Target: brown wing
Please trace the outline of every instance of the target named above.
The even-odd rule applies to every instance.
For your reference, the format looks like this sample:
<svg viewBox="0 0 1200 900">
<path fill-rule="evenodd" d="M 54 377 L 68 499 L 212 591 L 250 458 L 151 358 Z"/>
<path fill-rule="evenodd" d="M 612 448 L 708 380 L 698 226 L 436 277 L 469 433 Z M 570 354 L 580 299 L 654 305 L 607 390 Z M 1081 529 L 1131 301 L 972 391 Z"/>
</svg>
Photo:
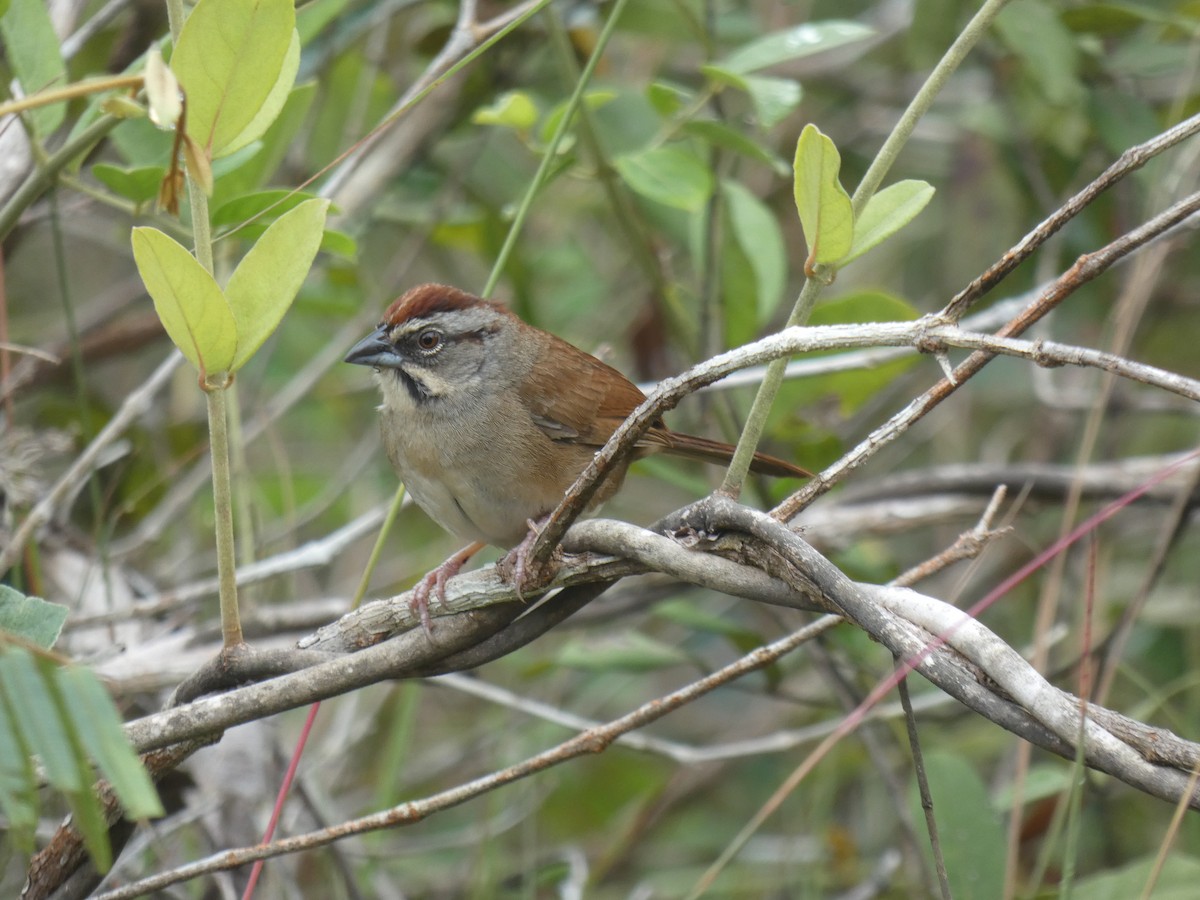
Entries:
<svg viewBox="0 0 1200 900">
<path fill-rule="evenodd" d="M 551 439 L 600 447 L 620 424 L 645 398 L 643 393 L 620 372 L 570 344 L 544 332 L 546 338 L 543 349 L 521 387 L 521 394 L 536 423 Z M 554 390 L 533 390 L 532 385 L 552 385 Z"/>
</svg>

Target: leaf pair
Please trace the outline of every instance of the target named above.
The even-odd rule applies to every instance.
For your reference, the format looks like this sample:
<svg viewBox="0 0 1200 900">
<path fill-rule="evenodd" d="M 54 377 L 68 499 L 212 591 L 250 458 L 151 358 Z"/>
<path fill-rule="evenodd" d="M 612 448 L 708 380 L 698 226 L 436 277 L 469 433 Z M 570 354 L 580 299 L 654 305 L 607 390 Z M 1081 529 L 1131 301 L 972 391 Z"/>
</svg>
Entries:
<svg viewBox="0 0 1200 900">
<path fill-rule="evenodd" d="M 926 182 L 915 180 L 901 181 L 873 195 L 859 217 L 855 218 L 850 197 L 839 182 L 840 156 L 833 142 L 813 124 L 805 126 L 797 145 L 794 166 L 794 196 L 809 252 L 805 265 L 806 275 L 812 276 L 817 266 L 840 267 L 859 257 L 885 240 L 914 218 L 931 199 L 934 189 Z"/>
<path fill-rule="evenodd" d="M 300 289 L 320 245 L 329 201 L 316 199 L 305 201 L 278 219 L 266 230 L 234 271 L 224 291 L 188 250 L 161 231 L 150 227 L 133 228 L 132 243 L 136 265 L 169 337 L 200 373 L 202 382 L 219 373 L 232 373 L 240 369 L 276 328 Z"/>
</svg>

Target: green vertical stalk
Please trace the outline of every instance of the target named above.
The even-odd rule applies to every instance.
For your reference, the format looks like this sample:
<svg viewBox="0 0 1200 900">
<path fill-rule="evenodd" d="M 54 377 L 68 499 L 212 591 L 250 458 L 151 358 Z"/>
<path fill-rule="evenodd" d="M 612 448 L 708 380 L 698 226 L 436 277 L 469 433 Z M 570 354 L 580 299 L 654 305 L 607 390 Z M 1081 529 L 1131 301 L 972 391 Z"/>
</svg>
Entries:
<svg viewBox="0 0 1200 900">
<path fill-rule="evenodd" d="M 223 384 L 210 385 L 206 380 L 203 385 L 207 401 L 208 418 L 213 477 L 216 546 L 223 646 L 227 649 L 244 643 L 237 604 L 236 565 L 232 509 L 232 499 L 228 429 L 228 416 L 225 390 L 232 379 L 227 379 Z"/>
<path fill-rule="evenodd" d="M 206 396 L 209 428 L 215 514 L 215 534 L 223 644 L 226 649 L 244 643 L 239 614 L 236 581 L 236 559 L 232 509 L 232 495 L 227 400 L 225 391 L 232 388 L 233 377 L 226 375 L 218 382 L 210 381 L 207 375 L 200 382 Z M 214 274 L 212 243 L 207 197 L 190 172 L 186 174 L 195 256 L 209 274 Z M 185 18 L 182 0 L 166 0 L 172 42 L 177 43 Z"/>
</svg>

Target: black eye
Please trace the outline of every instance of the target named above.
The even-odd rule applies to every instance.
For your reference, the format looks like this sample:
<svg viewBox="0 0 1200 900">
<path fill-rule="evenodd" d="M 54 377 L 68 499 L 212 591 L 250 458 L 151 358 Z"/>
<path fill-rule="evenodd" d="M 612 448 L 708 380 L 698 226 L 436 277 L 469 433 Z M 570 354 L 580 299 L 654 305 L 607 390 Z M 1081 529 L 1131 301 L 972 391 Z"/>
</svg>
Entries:
<svg viewBox="0 0 1200 900">
<path fill-rule="evenodd" d="M 428 329 L 421 332 L 417 337 L 417 343 L 420 349 L 426 351 L 432 351 L 440 346 L 442 339 L 441 333 L 433 329 Z"/>
</svg>

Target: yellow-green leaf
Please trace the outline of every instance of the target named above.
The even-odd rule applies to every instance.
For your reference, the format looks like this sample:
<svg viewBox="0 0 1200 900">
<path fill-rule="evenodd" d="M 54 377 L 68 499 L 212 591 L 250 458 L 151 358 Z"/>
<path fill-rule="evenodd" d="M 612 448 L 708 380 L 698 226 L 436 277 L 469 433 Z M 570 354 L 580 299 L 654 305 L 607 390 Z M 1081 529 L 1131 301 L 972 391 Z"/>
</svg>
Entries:
<svg viewBox="0 0 1200 900">
<path fill-rule="evenodd" d="M 294 29 L 276 82 L 262 104 L 257 114 L 246 127 L 223 147 L 217 155 L 224 157 L 236 152 L 261 137 L 280 114 L 291 92 L 299 67 L 301 46 L 298 32 Z"/>
<path fill-rule="evenodd" d="M 297 294 L 307 274 L 321 242 L 329 201 L 316 199 L 306 201 L 277 219 L 263 234 L 239 264 L 226 287 L 225 295 L 237 325 L 237 350 L 232 367 L 234 371 L 241 367 L 276 328 Z"/>
<path fill-rule="evenodd" d="M 839 181 L 840 156 L 832 140 L 819 131 L 815 125 L 809 124 L 804 129 L 798 142 L 794 163 L 794 196 L 809 252 L 805 268 L 809 274 L 815 265 L 831 265 L 840 261 L 849 251 L 852 245 L 854 225 L 851 200 Z"/>
<path fill-rule="evenodd" d="M 881 243 L 909 222 L 928 204 L 934 193 L 934 188 L 926 182 L 917 180 L 905 180 L 892 185 L 874 194 L 855 223 L 852 247 L 840 263 L 844 265 Z"/>
<path fill-rule="evenodd" d="M 471 121 L 476 124 L 501 126 L 524 132 L 532 128 L 538 117 L 538 109 L 528 92 L 512 91 L 502 95 L 491 105 L 477 109 L 472 115 Z"/>
<path fill-rule="evenodd" d="M 187 95 L 187 133 L 214 158 L 219 157 L 243 134 L 258 115 L 279 80 L 295 28 L 294 0 L 200 0 L 186 21 L 171 60 L 171 66 Z"/>
<path fill-rule="evenodd" d="M 133 228 L 132 243 L 136 265 L 166 331 L 176 345 L 203 376 L 230 370 L 237 350 L 237 326 L 225 297 L 213 278 L 187 250 L 163 232 L 150 227 Z"/>
</svg>

